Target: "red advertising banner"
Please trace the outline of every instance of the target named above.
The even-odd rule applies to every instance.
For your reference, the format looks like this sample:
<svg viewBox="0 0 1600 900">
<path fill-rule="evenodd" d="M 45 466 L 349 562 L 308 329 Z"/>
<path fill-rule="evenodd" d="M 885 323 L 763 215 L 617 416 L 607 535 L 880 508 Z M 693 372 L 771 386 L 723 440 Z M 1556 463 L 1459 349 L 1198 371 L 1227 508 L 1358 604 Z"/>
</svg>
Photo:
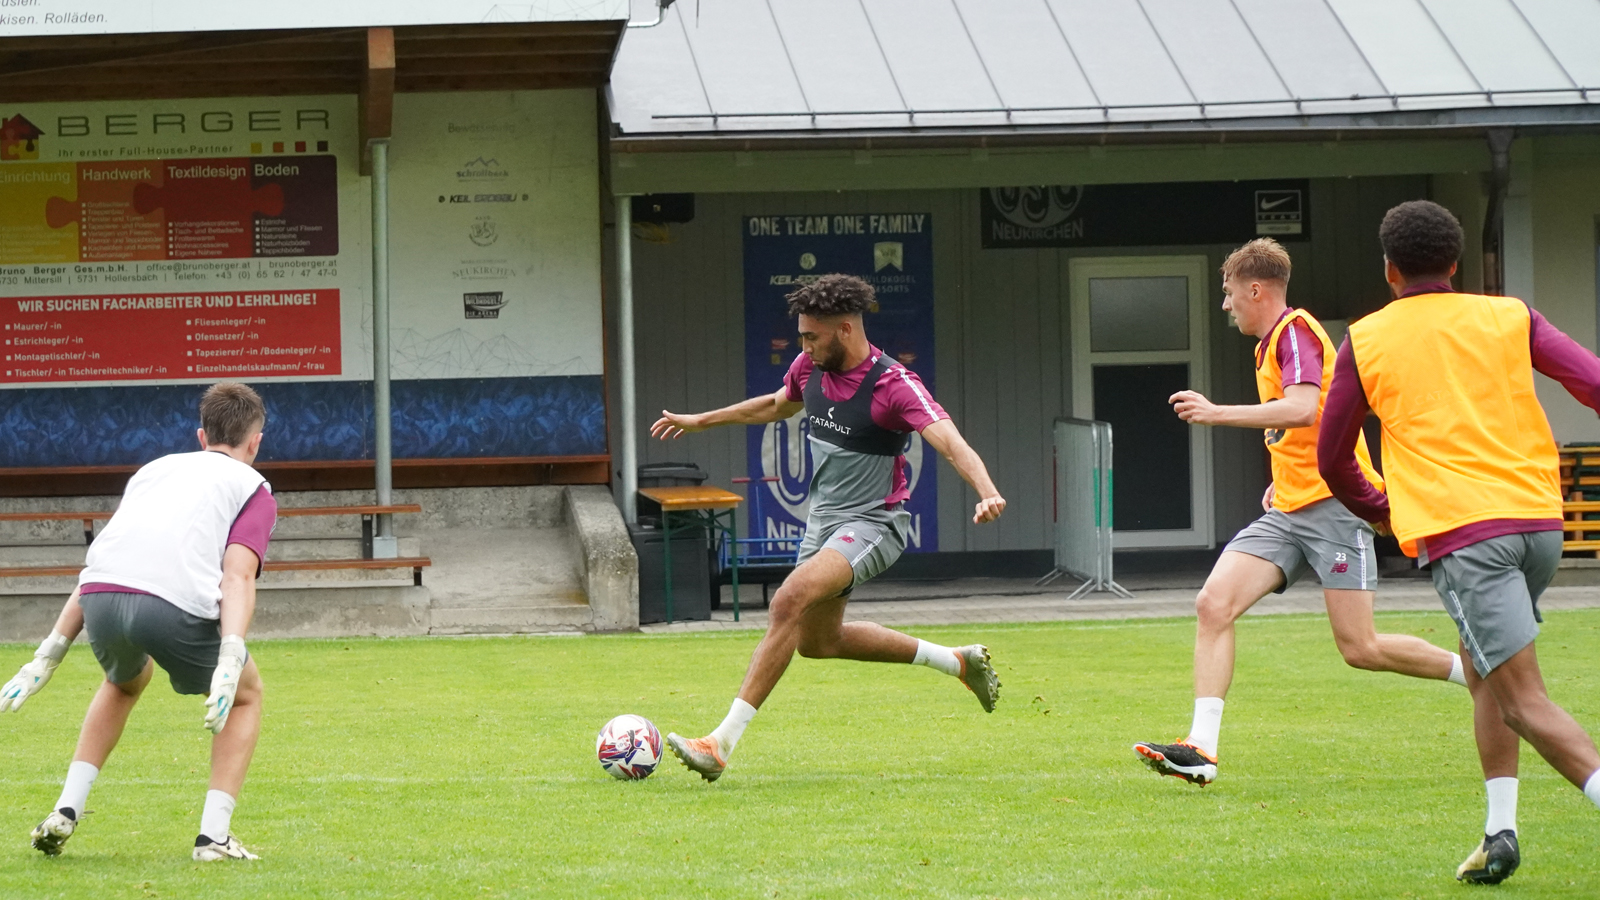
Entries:
<svg viewBox="0 0 1600 900">
<path fill-rule="evenodd" d="M 254 157 L 10 164 L 0 174 L 0 264 L 25 264 L 330 256 L 338 255 L 338 163 L 332 154 Z"/>
<path fill-rule="evenodd" d="M 4 322 L 4 368 L 0 383 L 199 379 L 337 375 L 341 373 L 340 303 L 338 289 L 0 298 L 0 321 Z"/>
</svg>

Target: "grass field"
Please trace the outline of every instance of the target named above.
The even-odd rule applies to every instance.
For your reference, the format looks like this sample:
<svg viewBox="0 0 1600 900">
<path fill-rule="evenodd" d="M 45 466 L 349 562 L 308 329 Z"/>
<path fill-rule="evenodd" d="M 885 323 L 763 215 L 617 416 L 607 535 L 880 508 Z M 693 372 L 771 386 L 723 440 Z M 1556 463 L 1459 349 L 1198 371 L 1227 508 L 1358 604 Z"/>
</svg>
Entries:
<svg viewBox="0 0 1600 900">
<path fill-rule="evenodd" d="M 1004 685 L 1000 710 L 987 716 L 956 682 L 922 668 L 798 660 L 743 740 L 728 775 L 708 786 L 671 761 L 644 783 L 613 782 L 593 760 L 594 733 L 610 715 L 637 711 L 667 730 L 704 734 L 725 712 L 757 634 L 254 642 L 267 687 L 265 732 L 233 826 L 261 862 L 199 866 L 187 861 L 204 789 L 208 745 L 200 698 L 174 696 L 159 675 L 90 798 L 91 814 L 57 860 L 28 849 L 27 834 L 55 798 L 97 670 L 87 647 L 77 646 L 48 688 L 0 724 L 0 898 L 128 898 L 471 897 L 615 895 L 742 897 L 1458 897 L 1466 890 L 1526 897 L 1593 897 L 1600 893 L 1600 813 L 1525 748 L 1520 820 L 1524 868 L 1501 888 L 1462 888 L 1452 871 L 1480 834 L 1483 804 L 1464 689 L 1343 668 L 1320 617 L 1261 617 L 1241 623 L 1239 670 L 1223 730 L 1221 781 L 1203 790 L 1151 774 L 1128 751 L 1133 740 L 1178 738 L 1189 724 L 1191 621 L 926 628 L 919 633 L 950 644 L 982 639 L 991 645 Z M 1540 649 L 1553 695 L 1591 729 L 1600 728 L 1600 611 L 1550 615 Z M 1379 626 L 1448 644 L 1454 635 L 1443 613 L 1382 615 Z M 12 645 L 0 657 L 6 669 L 24 662 L 30 649 Z"/>
</svg>

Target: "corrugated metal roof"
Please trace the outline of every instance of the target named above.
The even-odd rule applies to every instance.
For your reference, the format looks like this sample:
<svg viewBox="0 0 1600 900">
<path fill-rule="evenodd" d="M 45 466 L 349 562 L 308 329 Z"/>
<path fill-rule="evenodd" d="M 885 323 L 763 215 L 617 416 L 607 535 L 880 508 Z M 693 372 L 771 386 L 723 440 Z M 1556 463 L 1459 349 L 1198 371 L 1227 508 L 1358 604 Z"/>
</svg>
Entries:
<svg viewBox="0 0 1600 900">
<path fill-rule="evenodd" d="M 1600 122 L 1600 0 L 679 0 L 656 27 L 629 29 L 612 73 L 612 114 L 622 136 L 967 130 L 1219 127 L 1296 128 L 1338 122 L 1354 128 L 1418 122 L 1417 113 L 1458 112 L 1450 121 L 1516 122 L 1519 110 L 1577 109 L 1576 121 Z"/>
</svg>

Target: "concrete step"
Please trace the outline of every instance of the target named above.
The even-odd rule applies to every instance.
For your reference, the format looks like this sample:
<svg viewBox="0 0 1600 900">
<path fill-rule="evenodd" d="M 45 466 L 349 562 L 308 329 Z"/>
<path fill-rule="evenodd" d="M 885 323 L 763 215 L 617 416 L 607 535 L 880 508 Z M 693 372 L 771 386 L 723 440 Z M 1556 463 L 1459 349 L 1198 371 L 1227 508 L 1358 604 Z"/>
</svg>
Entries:
<svg viewBox="0 0 1600 900">
<path fill-rule="evenodd" d="M 419 537 L 435 565 L 424 573 L 424 581 L 432 587 L 435 608 L 537 607 L 587 602 L 579 572 L 580 558 L 572 534 L 564 527 L 526 527 L 522 528 L 460 528 L 424 531 Z"/>
<path fill-rule="evenodd" d="M 81 539 L 75 542 L 59 543 L 34 542 L 14 544 L 0 544 L 0 567 L 22 567 L 45 566 L 83 565 L 86 549 Z"/>
<path fill-rule="evenodd" d="M 521 606 L 451 607 L 434 607 L 431 611 L 430 633 L 439 635 L 462 634 L 495 634 L 585 630 L 591 625 L 592 614 L 587 603 L 568 603 Z"/>
<path fill-rule="evenodd" d="M 263 638 L 426 635 L 429 631 L 429 596 L 427 587 L 416 587 L 407 582 L 403 584 L 333 583 L 311 587 L 291 585 L 265 586 L 258 590 L 256 612 L 249 635 L 250 639 Z M 0 642 L 35 642 L 51 631 L 67 592 L 10 592 L 0 595 Z"/>
</svg>

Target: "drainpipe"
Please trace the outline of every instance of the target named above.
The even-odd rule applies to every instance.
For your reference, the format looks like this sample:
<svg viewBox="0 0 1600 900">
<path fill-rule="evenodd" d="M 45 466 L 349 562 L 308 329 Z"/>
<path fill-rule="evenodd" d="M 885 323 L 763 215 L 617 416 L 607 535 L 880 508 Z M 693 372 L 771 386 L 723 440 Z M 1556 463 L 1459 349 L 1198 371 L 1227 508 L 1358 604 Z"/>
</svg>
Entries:
<svg viewBox="0 0 1600 900">
<path fill-rule="evenodd" d="M 372 198 L 373 318 L 374 378 L 373 382 L 376 501 L 378 505 L 392 505 L 392 439 L 390 379 L 390 301 L 388 225 L 387 140 L 374 140 L 371 144 L 372 170 L 371 178 Z M 373 548 L 373 558 L 398 558 L 398 542 L 393 530 L 392 515 L 382 514 L 377 517 Z"/>
<path fill-rule="evenodd" d="M 631 254 L 631 195 L 616 195 L 616 227 L 619 313 L 618 318 L 618 358 L 621 389 L 621 407 L 622 451 L 621 455 L 622 507 L 623 517 L 628 524 L 636 523 L 637 467 L 637 383 L 635 367 L 634 321 L 633 316 L 633 270 Z"/>
<path fill-rule="evenodd" d="M 672 4 L 676 0 L 658 0 L 657 6 L 656 17 L 653 21 L 645 22 L 631 22 L 626 23 L 628 28 L 651 28 L 657 26 L 663 21 L 665 12 Z"/>
<path fill-rule="evenodd" d="M 1491 155 L 1491 170 L 1489 174 L 1489 196 L 1482 238 L 1483 293 L 1487 295 L 1505 295 L 1504 261 L 1504 231 L 1505 205 L 1510 179 L 1510 162 L 1509 153 L 1515 133 L 1510 129 L 1491 129 L 1486 133 Z"/>
</svg>

